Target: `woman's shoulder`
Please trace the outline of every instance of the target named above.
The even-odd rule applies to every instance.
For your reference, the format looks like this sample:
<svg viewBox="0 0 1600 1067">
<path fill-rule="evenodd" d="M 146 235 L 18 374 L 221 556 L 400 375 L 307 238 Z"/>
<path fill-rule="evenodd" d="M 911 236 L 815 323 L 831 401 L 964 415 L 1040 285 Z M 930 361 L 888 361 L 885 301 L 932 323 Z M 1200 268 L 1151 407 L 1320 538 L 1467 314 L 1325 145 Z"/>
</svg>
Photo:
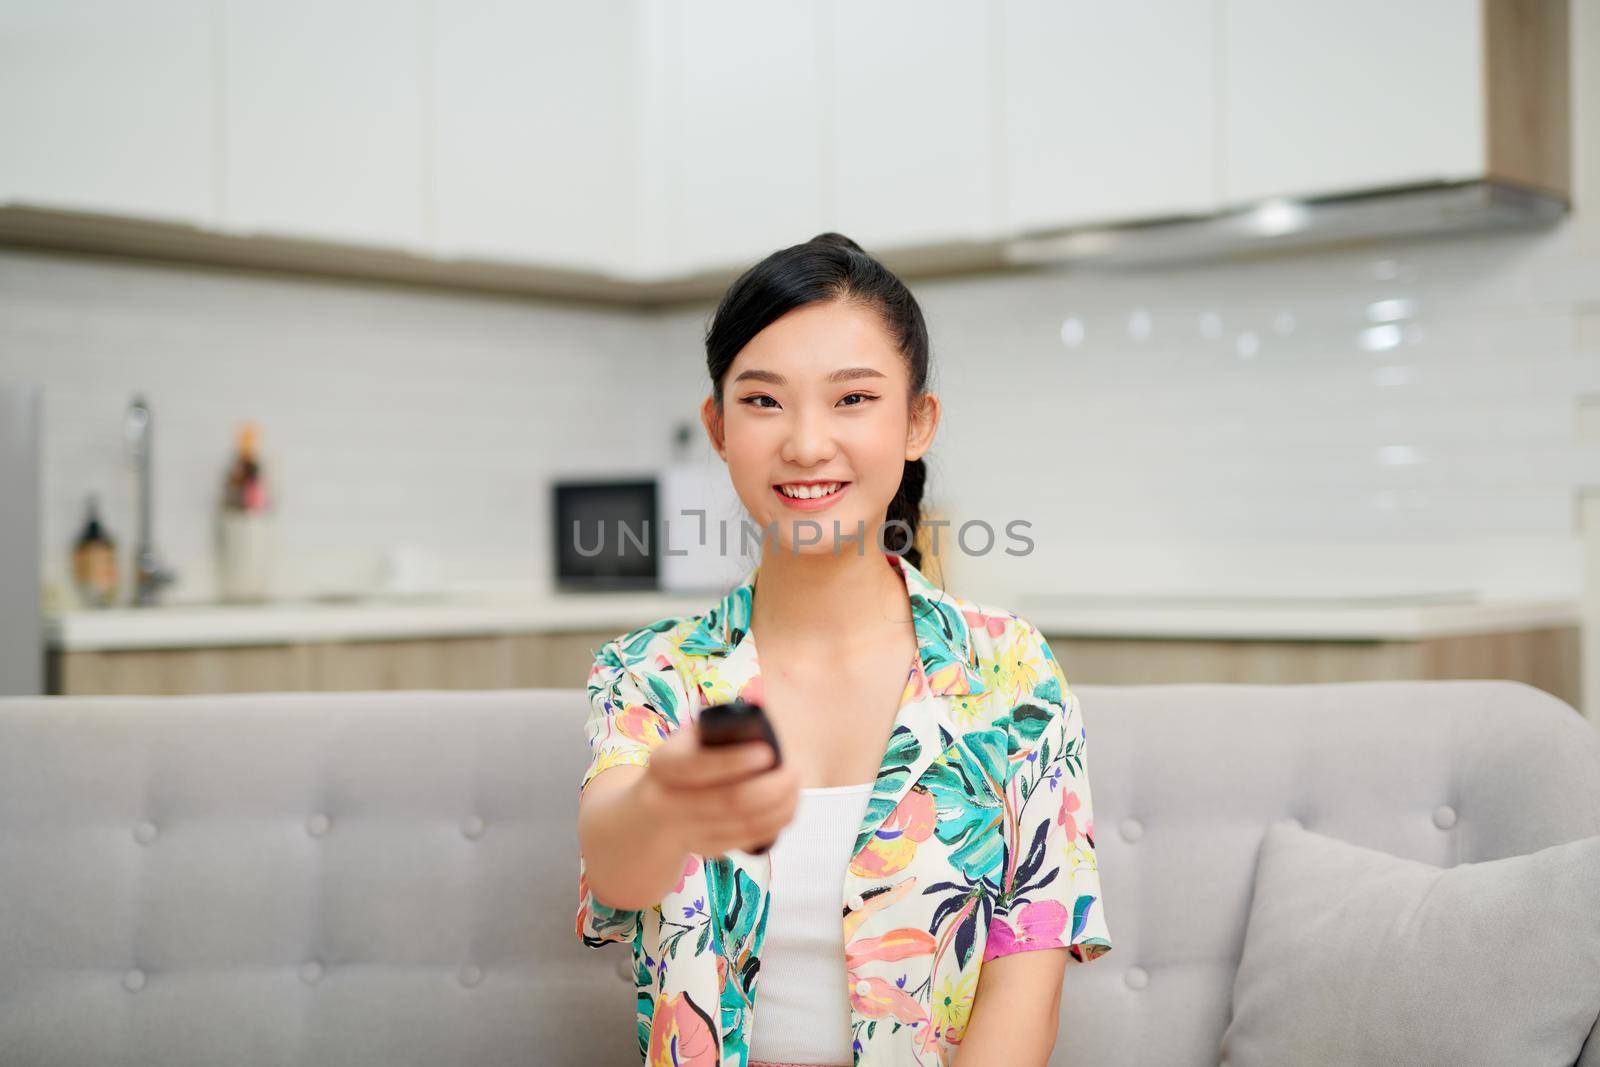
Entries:
<svg viewBox="0 0 1600 1067">
<path fill-rule="evenodd" d="M 952 595 L 950 599 L 966 626 L 970 660 L 980 678 L 989 679 L 992 697 L 1017 705 L 1038 702 L 1057 707 L 1065 705 L 1071 698 L 1065 671 L 1040 628 L 1022 614 L 998 605 Z"/>
<path fill-rule="evenodd" d="M 680 648 L 692 633 L 699 629 L 705 612 L 666 616 L 616 635 L 603 642 L 596 654 L 596 662 L 616 663 L 620 665 L 629 665 L 661 655 L 676 656 Z"/>
<path fill-rule="evenodd" d="M 715 628 L 717 605 L 713 604 L 696 611 L 665 616 L 609 638 L 596 651 L 593 670 L 631 668 L 658 671 L 668 667 L 677 668 L 681 666 L 686 655 L 695 649 L 697 642 L 702 645 L 708 627 Z"/>
<path fill-rule="evenodd" d="M 1051 658 L 1049 647 L 1041 631 L 1028 619 L 1016 612 L 1001 606 L 975 600 L 946 591 L 945 596 L 965 624 L 970 646 L 977 657 L 991 659 L 997 656 L 1025 652 Z"/>
</svg>

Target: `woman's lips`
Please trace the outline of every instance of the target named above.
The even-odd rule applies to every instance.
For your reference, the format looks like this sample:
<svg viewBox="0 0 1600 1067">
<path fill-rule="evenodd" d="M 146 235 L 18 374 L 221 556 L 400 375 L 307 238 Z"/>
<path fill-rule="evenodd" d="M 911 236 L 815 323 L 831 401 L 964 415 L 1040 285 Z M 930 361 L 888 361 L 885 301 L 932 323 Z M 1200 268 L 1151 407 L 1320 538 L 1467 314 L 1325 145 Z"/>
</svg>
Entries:
<svg viewBox="0 0 1600 1067">
<path fill-rule="evenodd" d="M 853 483 L 846 482 L 841 484 L 839 488 L 829 495 L 821 497 L 800 499 L 787 496 L 777 486 L 773 486 L 773 492 L 785 506 L 795 510 L 808 511 L 820 510 L 829 507 L 843 495 Z"/>
</svg>

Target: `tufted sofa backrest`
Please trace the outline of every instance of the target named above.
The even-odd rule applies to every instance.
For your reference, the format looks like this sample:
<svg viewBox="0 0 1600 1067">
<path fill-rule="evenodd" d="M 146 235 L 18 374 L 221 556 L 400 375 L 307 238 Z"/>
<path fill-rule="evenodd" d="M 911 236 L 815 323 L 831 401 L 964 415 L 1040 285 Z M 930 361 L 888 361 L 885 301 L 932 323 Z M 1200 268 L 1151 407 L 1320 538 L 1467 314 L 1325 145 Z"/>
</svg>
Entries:
<svg viewBox="0 0 1600 1067">
<path fill-rule="evenodd" d="M 1083 708 L 1102 887 L 1114 950 L 1088 966 L 1069 968 L 1055 1064 L 1216 1064 L 1231 1009 L 1231 987 L 1242 950 L 1259 846 L 1268 823 L 1294 817 L 1308 830 L 1439 866 L 1509 857 L 1600 833 L 1600 734 L 1567 703 L 1523 683 L 1503 680 L 1330 682 L 1294 685 L 1190 684 L 1108 687 L 1075 684 Z M 1583 1067 L 1600 1064 L 1600 1038 L 1590 1037 Z"/>
<path fill-rule="evenodd" d="M 632 991 L 624 946 L 588 949 L 575 937 L 577 784 L 586 765 L 583 690 L 330 693 L 161 698 L 16 698 L 0 700 L 0 1062 L 34 1065 L 161 1064 L 537 1065 L 636 1063 Z M 1475 681 L 1257 685 L 1074 686 L 1084 708 L 1096 840 L 1114 951 L 1092 964 L 1069 969 L 1055 1064 L 1216 1064 L 1263 828 L 1290 815 L 1311 829 L 1435 864 L 1500 858 L 1600 832 L 1600 735 L 1563 702 L 1517 682 Z"/>
</svg>

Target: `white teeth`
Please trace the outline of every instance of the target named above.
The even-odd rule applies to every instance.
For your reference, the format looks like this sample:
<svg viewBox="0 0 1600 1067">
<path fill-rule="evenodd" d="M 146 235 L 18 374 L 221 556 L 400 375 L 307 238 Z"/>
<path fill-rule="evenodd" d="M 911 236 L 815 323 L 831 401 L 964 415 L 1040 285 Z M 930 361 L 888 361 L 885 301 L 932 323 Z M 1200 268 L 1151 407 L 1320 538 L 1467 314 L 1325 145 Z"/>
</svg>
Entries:
<svg viewBox="0 0 1600 1067">
<path fill-rule="evenodd" d="M 779 486 L 781 492 L 793 498 L 804 499 L 818 498 L 826 496 L 838 490 L 842 483 L 829 483 L 824 485 L 810 486 L 791 486 L 785 485 Z"/>
</svg>

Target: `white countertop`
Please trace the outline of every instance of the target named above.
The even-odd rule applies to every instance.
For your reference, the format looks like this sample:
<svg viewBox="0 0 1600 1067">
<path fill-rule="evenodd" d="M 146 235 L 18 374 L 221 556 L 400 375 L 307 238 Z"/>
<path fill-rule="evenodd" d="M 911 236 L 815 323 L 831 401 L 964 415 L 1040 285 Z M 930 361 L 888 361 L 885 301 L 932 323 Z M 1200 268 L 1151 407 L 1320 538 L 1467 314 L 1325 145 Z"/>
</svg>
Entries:
<svg viewBox="0 0 1600 1067">
<path fill-rule="evenodd" d="M 1578 600 L 1536 599 L 1479 600 L 1475 599 L 1384 597 L 1268 598 L 1182 597 L 1083 597 L 1040 598 L 1015 610 L 1049 636 L 1249 640 L 1412 641 L 1448 636 L 1530 630 L 1581 625 L 1581 605 Z"/>
<path fill-rule="evenodd" d="M 64 651 L 228 646 L 491 635 L 499 634 L 609 631 L 617 635 L 664 617 L 702 611 L 719 599 L 717 594 L 686 596 L 645 592 L 558 594 L 540 598 L 513 599 L 464 596 L 367 598 L 355 602 L 283 601 L 257 605 L 177 605 L 142 608 L 68 610 L 46 618 L 46 639 L 50 647 Z"/>
<path fill-rule="evenodd" d="M 46 636 L 51 648 L 68 651 L 180 648 L 531 633 L 624 632 L 665 617 L 701 612 L 716 603 L 720 595 L 621 592 L 499 599 L 474 595 L 372 598 L 351 602 L 285 601 L 262 605 L 177 605 L 138 609 L 70 610 L 46 617 Z M 1407 641 L 1442 636 L 1572 626 L 1582 622 L 1578 600 L 1498 600 L 1359 597 L 1302 599 L 1157 596 L 1025 597 L 1014 610 L 1050 637 L 1263 640 Z"/>
</svg>

